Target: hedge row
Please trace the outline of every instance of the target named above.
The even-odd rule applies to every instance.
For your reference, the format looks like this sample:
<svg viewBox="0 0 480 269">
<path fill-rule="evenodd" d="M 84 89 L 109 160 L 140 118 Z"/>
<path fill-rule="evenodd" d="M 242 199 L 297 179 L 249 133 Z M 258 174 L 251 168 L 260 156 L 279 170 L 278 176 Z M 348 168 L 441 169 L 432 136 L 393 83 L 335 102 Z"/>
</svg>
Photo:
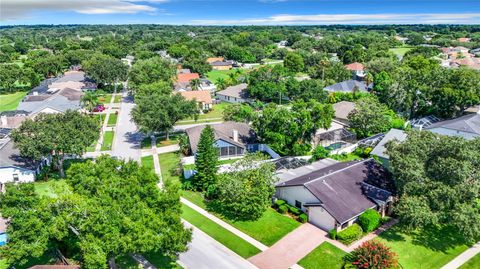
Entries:
<svg viewBox="0 0 480 269">
<path fill-rule="evenodd" d="M 346 245 L 348 245 L 362 237 L 363 231 L 361 227 L 357 224 L 355 223 L 349 227 L 337 233 L 336 238 L 340 241 Z"/>
<path fill-rule="evenodd" d="M 279 199 L 275 201 L 274 206 L 277 210 L 279 213 L 284 214 L 288 212 L 289 212 L 297 217 L 297 221 L 301 222 L 302 223 L 306 223 L 308 220 L 308 216 L 299 209 L 286 203 L 286 201 Z"/>
</svg>

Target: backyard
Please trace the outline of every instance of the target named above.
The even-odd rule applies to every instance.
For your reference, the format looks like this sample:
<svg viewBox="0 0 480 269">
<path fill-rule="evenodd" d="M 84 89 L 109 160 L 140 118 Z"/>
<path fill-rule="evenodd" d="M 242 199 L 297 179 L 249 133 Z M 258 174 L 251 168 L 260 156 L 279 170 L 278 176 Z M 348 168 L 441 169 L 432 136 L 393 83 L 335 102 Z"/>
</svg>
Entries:
<svg viewBox="0 0 480 269">
<path fill-rule="evenodd" d="M 218 79 L 220 78 L 225 79 L 229 78 L 229 74 L 234 72 L 235 70 L 236 69 L 231 69 L 229 70 L 212 70 L 209 72 L 208 72 L 206 76 L 207 78 L 208 79 L 215 84 L 216 84 Z"/>
<path fill-rule="evenodd" d="M 15 92 L 17 93 L 8 94 L 4 94 L 0 95 L 0 112 L 12 110 L 16 110 L 16 109 L 23 98 L 26 96 L 27 92 Z"/>
<path fill-rule="evenodd" d="M 232 103 L 222 102 L 218 104 L 214 104 L 212 110 L 206 113 L 202 114 L 200 114 L 197 121 L 195 122 L 193 118 L 188 118 L 184 120 L 177 122 L 177 125 L 181 125 L 188 124 L 204 122 L 210 122 L 221 121 L 223 117 L 223 112 L 225 108 L 233 104 L 230 104 Z"/>
<path fill-rule="evenodd" d="M 346 254 L 344 251 L 327 242 L 324 242 L 297 263 L 306 269 L 322 269 L 326 268 L 331 269 L 341 269 L 344 263 L 343 258 Z"/>
</svg>

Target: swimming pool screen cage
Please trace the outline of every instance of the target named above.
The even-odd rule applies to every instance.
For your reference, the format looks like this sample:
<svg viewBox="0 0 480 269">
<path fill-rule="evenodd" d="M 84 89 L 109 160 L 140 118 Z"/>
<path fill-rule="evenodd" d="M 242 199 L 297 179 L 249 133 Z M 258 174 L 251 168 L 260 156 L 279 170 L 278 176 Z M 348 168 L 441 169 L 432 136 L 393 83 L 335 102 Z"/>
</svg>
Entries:
<svg viewBox="0 0 480 269">
<path fill-rule="evenodd" d="M 356 141 L 356 135 L 353 133 L 349 131 L 344 128 L 340 128 L 342 129 L 338 129 L 330 131 L 317 135 L 316 140 L 323 146 L 328 146 L 334 143 L 338 142 L 342 142 L 355 143 Z"/>
</svg>

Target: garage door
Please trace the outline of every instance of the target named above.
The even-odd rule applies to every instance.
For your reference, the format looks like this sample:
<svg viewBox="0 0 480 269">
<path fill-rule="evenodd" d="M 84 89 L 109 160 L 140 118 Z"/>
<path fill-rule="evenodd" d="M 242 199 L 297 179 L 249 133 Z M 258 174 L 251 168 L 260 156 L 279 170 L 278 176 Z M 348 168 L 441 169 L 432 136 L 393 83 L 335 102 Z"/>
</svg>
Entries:
<svg viewBox="0 0 480 269">
<path fill-rule="evenodd" d="M 334 228 L 335 226 L 335 219 L 323 208 L 319 206 L 317 207 L 309 207 L 308 211 L 309 213 L 309 222 L 314 225 L 326 231 L 328 231 Z"/>
</svg>

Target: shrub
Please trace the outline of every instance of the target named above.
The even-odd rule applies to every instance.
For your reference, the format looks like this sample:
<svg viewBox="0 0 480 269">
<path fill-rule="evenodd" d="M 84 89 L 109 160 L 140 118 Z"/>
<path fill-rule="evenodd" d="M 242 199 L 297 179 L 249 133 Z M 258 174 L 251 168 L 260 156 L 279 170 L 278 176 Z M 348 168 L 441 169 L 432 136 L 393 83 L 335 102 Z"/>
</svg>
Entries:
<svg viewBox="0 0 480 269">
<path fill-rule="evenodd" d="M 298 220 L 302 223 L 306 223 L 308 220 L 308 216 L 304 213 L 303 213 L 299 215 Z"/>
<path fill-rule="evenodd" d="M 392 219 L 390 217 L 386 216 L 384 218 L 383 216 L 380 220 L 380 224 L 384 224 L 390 221 Z"/>
<path fill-rule="evenodd" d="M 348 255 L 347 258 L 356 268 L 374 268 L 383 269 L 398 268 L 398 259 L 396 253 L 392 252 L 391 249 L 380 242 L 376 240 L 371 240 L 364 243 Z"/>
<path fill-rule="evenodd" d="M 334 229 L 331 229 L 328 233 L 330 238 L 334 240 L 336 240 L 337 236 L 337 231 L 334 227 Z"/>
<path fill-rule="evenodd" d="M 354 224 L 349 227 L 338 233 L 337 236 L 338 240 L 347 245 L 348 245 L 360 238 L 361 238 L 363 230 L 362 229 L 358 224 Z"/>
<path fill-rule="evenodd" d="M 299 209 L 293 206 L 288 205 L 288 210 L 293 214 L 297 216 L 303 213 L 302 212 L 300 209 Z"/>
<path fill-rule="evenodd" d="M 277 208 L 287 203 L 283 200 L 279 199 L 277 199 L 274 204 L 275 204 L 275 205 Z"/>
<path fill-rule="evenodd" d="M 330 152 L 330 151 L 324 148 L 323 146 L 319 145 L 313 150 L 311 159 L 309 160 L 312 161 L 316 161 L 322 159 L 323 159 L 329 156 Z"/>
<path fill-rule="evenodd" d="M 370 232 L 374 230 L 380 225 L 380 221 L 381 217 L 379 213 L 376 210 L 372 209 L 368 209 L 360 215 L 358 219 L 358 221 L 364 232 Z"/>
<path fill-rule="evenodd" d="M 278 207 L 278 212 L 282 214 L 286 213 L 288 211 L 288 207 L 286 205 L 282 205 Z"/>
</svg>

